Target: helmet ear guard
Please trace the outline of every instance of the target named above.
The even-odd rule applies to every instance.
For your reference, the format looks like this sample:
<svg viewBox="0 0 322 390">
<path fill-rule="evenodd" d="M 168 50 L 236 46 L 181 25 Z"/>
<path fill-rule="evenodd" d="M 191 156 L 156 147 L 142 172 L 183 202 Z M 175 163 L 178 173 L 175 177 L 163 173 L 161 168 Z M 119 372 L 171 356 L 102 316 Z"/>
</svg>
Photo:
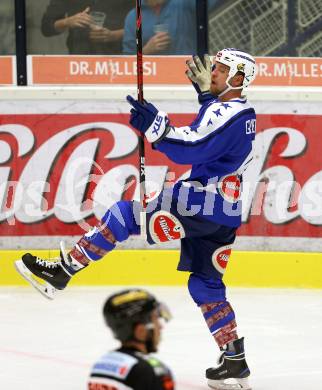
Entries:
<svg viewBox="0 0 322 390">
<path fill-rule="evenodd" d="M 248 87 L 255 78 L 255 61 L 253 57 L 249 54 L 233 48 L 227 48 L 229 49 L 224 49 L 218 52 L 214 58 L 214 60 L 225 65 L 229 67 L 229 73 L 227 78 L 226 83 L 229 89 L 242 89 Z M 230 83 L 231 78 L 235 76 L 238 72 L 242 72 L 244 75 L 244 77 L 242 85 L 238 87 L 232 87 Z M 227 93 L 227 90 L 223 91 Z"/>
</svg>

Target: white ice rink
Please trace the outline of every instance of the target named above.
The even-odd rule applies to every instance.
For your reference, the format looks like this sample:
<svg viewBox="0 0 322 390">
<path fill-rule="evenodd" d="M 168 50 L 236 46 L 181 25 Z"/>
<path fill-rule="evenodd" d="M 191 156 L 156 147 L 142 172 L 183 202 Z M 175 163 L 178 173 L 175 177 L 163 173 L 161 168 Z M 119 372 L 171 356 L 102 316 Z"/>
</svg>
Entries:
<svg viewBox="0 0 322 390">
<path fill-rule="evenodd" d="M 96 289 L 83 289 L 70 288 L 57 297 L 55 301 L 47 301 L 31 288 L 0 289 L 0 390 L 84 390 L 88 371 L 94 360 L 117 344 L 103 323 L 101 308 L 106 297 L 121 287 L 107 287 Z M 245 336 L 246 354 L 248 363 L 252 372 L 251 383 L 254 390 L 322 390 L 322 291 L 315 290 L 228 289 L 228 297 L 235 310 L 239 327 L 239 334 Z M 148 289 L 166 302 L 173 312 L 174 318 L 164 329 L 162 342 L 158 356 L 171 367 L 175 375 L 178 390 L 196 390 L 207 389 L 204 377 L 204 370 L 215 362 L 218 350 L 207 329 L 198 308 L 194 306 L 185 288 L 148 287 Z"/>
</svg>

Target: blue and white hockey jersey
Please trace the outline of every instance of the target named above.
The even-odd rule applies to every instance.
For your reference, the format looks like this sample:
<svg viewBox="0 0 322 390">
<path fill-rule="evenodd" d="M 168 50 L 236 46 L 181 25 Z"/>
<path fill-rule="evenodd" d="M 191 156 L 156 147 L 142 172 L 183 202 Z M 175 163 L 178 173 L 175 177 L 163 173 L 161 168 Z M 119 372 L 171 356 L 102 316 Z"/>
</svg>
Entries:
<svg viewBox="0 0 322 390">
<path fill-rule="evenodd" d="M 173 161 L 180 164 L 192 164 L 191 174 L 187 180 L 179 181 L 174 188 L 173 196 L 179 200 L 184 199 L 188 209 L 199 204 L 200 208 L 197 214 L 207 219 L 226 226 L 237 227 L 241 224 L 241 203 L 240 198 L 241 190 L 242 174 L 252 159 L 252 142 L 255 138 L 256 124 L 256 115 L 254 109 L 247 101 L 245 97 L 241 97 L 225 102 L 220 102 L 216 97 L 203 103 L 196 118 L 189 126 L 177 127 L 172 127 L 168 134 L 158 143 L 154 147 L 165 154 Z"/>
</svg>

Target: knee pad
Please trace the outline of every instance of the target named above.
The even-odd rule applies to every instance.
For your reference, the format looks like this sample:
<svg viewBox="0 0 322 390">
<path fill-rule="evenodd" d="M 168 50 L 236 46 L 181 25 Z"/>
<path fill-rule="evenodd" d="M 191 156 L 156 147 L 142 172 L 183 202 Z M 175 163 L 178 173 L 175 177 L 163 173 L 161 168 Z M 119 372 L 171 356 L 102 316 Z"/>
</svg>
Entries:
<svg viewBox="0 0 322 390">
<path fill-rule="evenodd" d="M 226 289 L 224 284 L 221 278 L 217 279 L 213 277 L 211 278 L 207 278 L 203 276 L 196 273 L 191 273 L 189 278 L 188 285 L 189 292 L 192 298 L 197 305 L 200 306 L 207 303 L 214 302 L 220 302 L 226 300 Z"/>
<path fill-rule="evenodd" d="M 113 205 L 104 215 L 100 224 L 84 235 L 75 246 L 70 255 L 77 261 L 83 264 L 89 260 L 94 261 L 98 260 L 115 248 L 115 243 L 116 241 L 120 242 L 125 240 L 132 234 L 139 234 L 140 228 L 136 223 L 133 211 L 133 202 L 125 201 L 120 201 Z"/>
<path fill-rule="evenodd" d="M 140 226 L 136 222 L 134 214 L 133 206 L 134 202 L 128 201 L 119 201 L 112 206 L 105 214 L 102 219 L 102 225 L 107 226 L 111 231 L 115 237 L 116 241 L 120 242 L 124 241 L 132 234 L 140 234 Z"/>
</svg>

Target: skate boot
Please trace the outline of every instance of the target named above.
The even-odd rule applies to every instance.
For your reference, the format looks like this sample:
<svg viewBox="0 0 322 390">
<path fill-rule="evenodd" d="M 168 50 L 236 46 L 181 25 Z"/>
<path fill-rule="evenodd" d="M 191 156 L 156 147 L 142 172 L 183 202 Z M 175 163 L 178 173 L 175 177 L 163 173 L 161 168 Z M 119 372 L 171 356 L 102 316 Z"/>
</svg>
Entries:
<svg viewBox="0 0 322 390">
<path fill-rule="evenodd" d="M 70 261 L 69 256 L 66 252 L 63 241 L 60 244 L 61 249 L 60 254 L 60 258 L 45 260 L 37 257 L 29 253 L 24 254 L 21 259 L 16 261 L 15 264 L 16 270 L 34 287 L 44 296 L 49 299 L 53 299 L 57 290 L 61 290 L 64 289 L 71 278 L 76 272 L 73 268 Z"/>
<path fill-rule="evenodd" d="M 218 360 L 218 366 L 213 368 L 206 369 L 206 377 L 208 380 L 209 387 L 216 390 L 251 390 L 248 381 L 248 379 L 250 372 L 245 359 L 244 346 L 244 338 L 240 338 L 229 343 L 226 346 Z"/>
</svg>

